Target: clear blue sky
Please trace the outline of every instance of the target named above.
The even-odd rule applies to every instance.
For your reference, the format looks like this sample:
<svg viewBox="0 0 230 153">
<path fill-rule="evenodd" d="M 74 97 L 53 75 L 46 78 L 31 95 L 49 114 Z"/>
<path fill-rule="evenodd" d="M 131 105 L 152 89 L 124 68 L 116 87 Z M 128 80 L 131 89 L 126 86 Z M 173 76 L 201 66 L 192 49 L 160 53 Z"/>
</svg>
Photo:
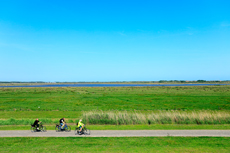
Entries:
<svg viewBox="0 0 230 153">
<path fill-rule="evenodd" d="M 31 1 L 10 1 L 0 1 L 0 81 L 147 81 L 170 80 L 196 80 L 200 79 L 209 80 L 230 80 L 230 0 L 218 0 L 214 1 L 210 0 L 173 1 L 169 0 L 156 1 L 136 0 L 85 0 L 65 1 L 61 0 L 45 1 L 39 0 Z"/>
</svg>

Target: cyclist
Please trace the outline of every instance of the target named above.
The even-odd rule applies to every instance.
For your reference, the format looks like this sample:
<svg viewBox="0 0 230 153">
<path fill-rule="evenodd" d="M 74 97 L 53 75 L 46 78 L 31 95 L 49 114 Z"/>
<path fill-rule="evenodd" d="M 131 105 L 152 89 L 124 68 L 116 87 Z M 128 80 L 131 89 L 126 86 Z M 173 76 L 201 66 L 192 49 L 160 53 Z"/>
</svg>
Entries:
<svg viewBox="0 0 230 153">
<path fill-rule="evenodd" d="M 38 117 L 34 122 L 34 124 L 32 126 L 36 127 L 38 131 L 40 122 L 38 119 Z"/>
<path fill-rule="evenodd" d="M 80 128 L 79 133 L 80 135 L 83 128 L 84 128 L 84 124 L 82 123 L 82 119 L 80 119 L 78 123 L 78 127 Z"/>
<path fill-rule="evenodd" d="M 60 122 L 61 128 L 62 130 L 65 125 L 65 118 L 61 118 L 59 122 Z"/>
</svg>

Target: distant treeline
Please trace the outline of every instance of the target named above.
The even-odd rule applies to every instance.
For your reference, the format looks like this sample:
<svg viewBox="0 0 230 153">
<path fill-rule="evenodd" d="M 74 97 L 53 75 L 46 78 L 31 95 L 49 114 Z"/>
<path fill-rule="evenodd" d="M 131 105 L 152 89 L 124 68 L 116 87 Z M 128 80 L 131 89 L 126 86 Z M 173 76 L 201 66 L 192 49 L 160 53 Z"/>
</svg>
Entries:
<svg viewBox="0 0 230 153">
<path fill-rule="evenodd" d="M 29 82 L 17 81 L 0 81 L 0 83 L 49 83 L 51 82 L 38 81 Z M 54 81 L 53 83 L 55 83 Z"/>
<path fill-rule="evenodd" d="M 49 82 L 39 81 L 34 81 L 30 82 L 18 81 L 0 81 L 0 83 L 47 83 Z"/>
<path fill-rule="evenodd" d="M 210 81 L 202 80 L 191 81 L 183 80 L 161 80 L 158 82 L 162 83 L 173 82 L 178 83 L 176 82 L 181 83 L 187 83 L 185 82 L 194 83 L 205 83 L 203 82 L 208 83 L 212 83 L 219 82 L 217 83 L 222 82 L 230 82 L 230 80 L 214 80 Z"/>
<path fill-rule="evenodd" d="M 86 82 L 82 81 L 78 82 L 52 82 L 36 81 L 28 81 L 30 82 L 22 81 L 0 81 L 0 83 L 36 83 L 34 84 L 39 83 L 58 83 L 56 84 L 65 83 L 219 83 L 230 82 L 230 80 L 210 80 L 212 81 L 208 80 L 209 81 L 205 80 L 191 80 L 193 81 L 185 80 L 161 80 L 157 81 L 120 81 L 102 82 L 98 81 L 92 82 Z"/>
</svg>

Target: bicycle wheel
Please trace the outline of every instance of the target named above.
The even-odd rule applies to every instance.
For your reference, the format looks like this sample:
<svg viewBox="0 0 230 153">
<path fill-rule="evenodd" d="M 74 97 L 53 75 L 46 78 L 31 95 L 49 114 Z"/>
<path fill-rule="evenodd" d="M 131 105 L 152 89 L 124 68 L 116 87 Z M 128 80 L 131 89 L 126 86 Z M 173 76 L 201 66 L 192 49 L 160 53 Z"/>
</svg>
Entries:
<svg viewBox="0 0 230 153">
<path fill-rule="evenodd" d="M 69 126 L 67 126 L 65 131 L 68 132 L 72 131 L 71 130 L 71 127 Z"/>
<path fill-rule="evenodd" d="M 79 130 L 76 128 L 74 132 L 75 135 L 79 134 Z"/>
<path fill-rule="evenodd" d="M 41 129 L 43 129 L 40 131 L 45 132 L 46 132 L 46 127 L 44 125 Z"/>
<path fill-rule="evenodd" d="M 75 135 L 79 134 L 79 128 L 76 128 L 75 131 Z"/>
<path fill-rule="evenodd" d="M 55 128 L 56 132 L 59 132 L 60 130 L 60 128 L 56 126 Z"/>
<path fill-rule="evenodd" d="M 35 127 L 31 127 L 31 132 L 36 132 L 36 128 Z"/>
<path fill-rule="evenodd" d="M 86 135 L 90 135 L 90 130 L 86 128 L 84 128 L 84 134 Z"/>
</svg>

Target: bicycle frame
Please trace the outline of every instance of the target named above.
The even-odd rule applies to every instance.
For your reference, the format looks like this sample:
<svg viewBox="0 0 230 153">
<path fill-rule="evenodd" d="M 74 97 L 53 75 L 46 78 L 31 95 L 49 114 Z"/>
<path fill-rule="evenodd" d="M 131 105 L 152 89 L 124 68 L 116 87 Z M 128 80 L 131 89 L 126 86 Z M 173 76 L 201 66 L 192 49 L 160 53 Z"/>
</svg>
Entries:
<svg viewBox="0 0 230 153">
<path fill-rule="evenodd" d="M 58 129 L 62 130 L 67 128 L 67 124 L 66 123 L 62 129 L 61 126 L 62 125 L 55 125 L 58 126 Z"/>
</svg>

